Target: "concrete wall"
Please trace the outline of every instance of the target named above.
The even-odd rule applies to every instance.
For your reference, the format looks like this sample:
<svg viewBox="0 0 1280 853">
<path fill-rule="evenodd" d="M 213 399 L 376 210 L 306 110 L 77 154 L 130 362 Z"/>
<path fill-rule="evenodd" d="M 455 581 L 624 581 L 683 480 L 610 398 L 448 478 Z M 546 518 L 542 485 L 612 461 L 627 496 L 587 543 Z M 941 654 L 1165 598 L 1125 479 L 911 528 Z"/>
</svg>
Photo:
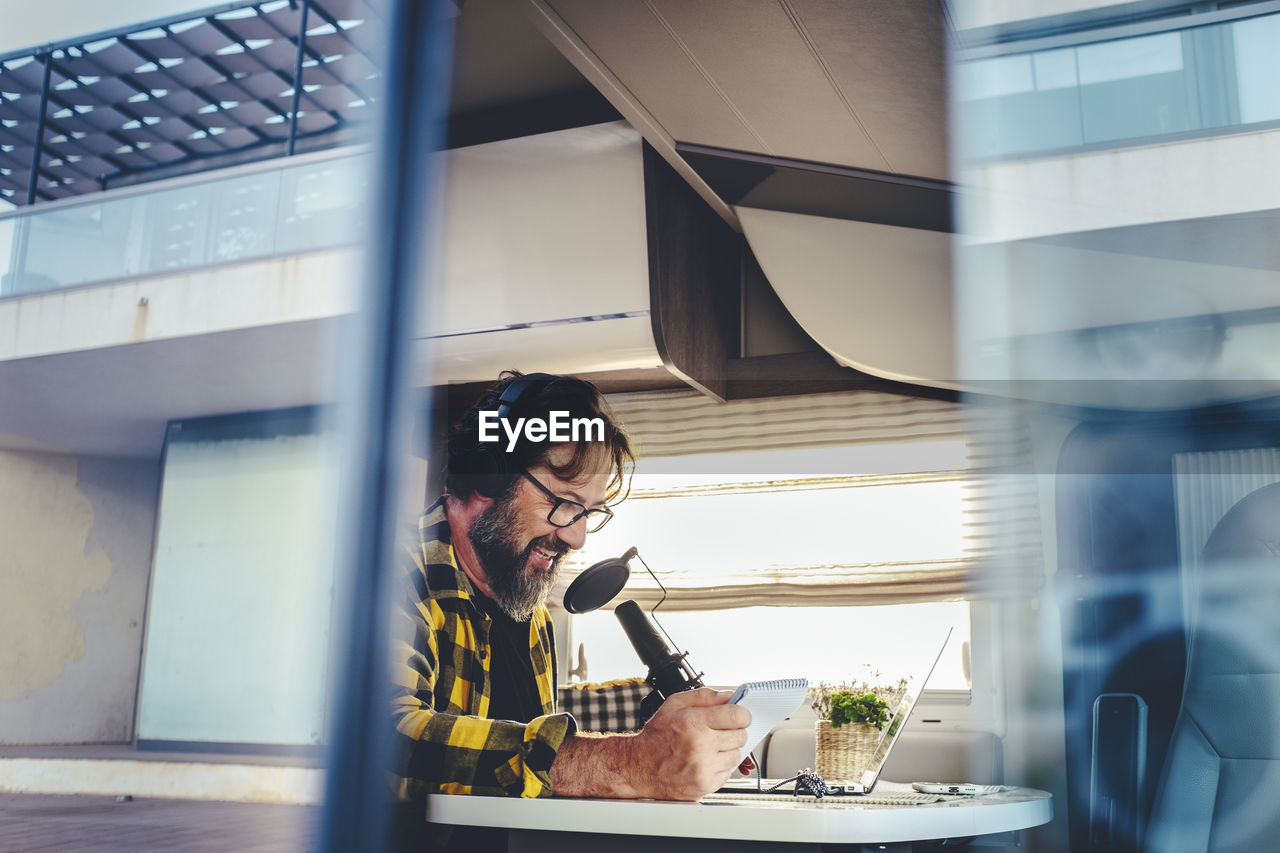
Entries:
<svg viewBox="0 0 1280 853">
<path fill-rule="evenodd" d="M 136 688 L 157 502 L 158 463 L 151 460 L 131 460 L 0 450 L 0 744 L 122 743 L 132 739 Z"/>
<path fill-rule="evenodd" d="M 1280 130 L 1266 130 L 1053 157 L 969 165 L 962 169 L 961 183 L 970 189 L 961 199 L 963 220 L 971 241 L 981 243 L 1004 242 L 1077 232 L 1274 210 L 1280 187 L 1280 173 L 1259 167 L 1280 157 Z"/>
<path fill-rule="evenodd" d="M 337 249 L 298 256 L 261 260 L 95 286 L 53 291 L 0 301 L 0 361 L 198 336 L 220 332 L 330 318 L 356 310 L 358 258 L 353 250 Z"/>
</svg>

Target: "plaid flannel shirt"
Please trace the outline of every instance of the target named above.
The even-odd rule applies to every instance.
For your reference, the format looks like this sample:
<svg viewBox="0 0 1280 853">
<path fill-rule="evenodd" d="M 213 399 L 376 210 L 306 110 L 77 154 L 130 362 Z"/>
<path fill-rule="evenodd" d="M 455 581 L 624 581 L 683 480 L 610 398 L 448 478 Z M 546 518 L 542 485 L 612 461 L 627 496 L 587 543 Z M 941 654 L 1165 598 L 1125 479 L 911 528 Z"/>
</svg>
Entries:
<svg viewBox="0 0 1280 853">
<path fill-rule="evenodd" d="M 401 799 L 416 800 L 431 792 L 535 797 L 552 795 L 549 771 L 561 743 L 577 729 L 572 715 L 554 713 L 556 676 L 553 632 L 548 609 L 540 604 L 530 626 L 530 654 L 544 714 L 526 723 L 487 719 L 490 697 L 490 619 L 475 606 L 475 590 L 457 565 L 443 499 L 430 506 L 419 520 L 419 544 L 405 549 L 405 598 L 397 616 L 403 631 L 395 644 L 393 714 L 396 729 L 397 761 L 393 783 Z"/>
</svg>

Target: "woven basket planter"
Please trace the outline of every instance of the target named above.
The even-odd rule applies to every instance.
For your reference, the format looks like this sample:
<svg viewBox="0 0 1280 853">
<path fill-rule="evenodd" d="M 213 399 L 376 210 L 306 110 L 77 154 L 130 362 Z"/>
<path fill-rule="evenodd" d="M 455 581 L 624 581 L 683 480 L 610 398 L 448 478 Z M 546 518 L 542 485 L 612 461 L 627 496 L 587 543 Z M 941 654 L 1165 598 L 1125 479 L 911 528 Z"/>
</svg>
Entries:
<svg viewBox="0 0 1280 853">
<path fill-rule="evenodd" d="M 816 753 L 816 773 L 826 780 L 858 780 L 870 761 L 882 734 L 881 730 L 868 723 L 847 723 L 837 728 L 826 720 L 815 721 Z"/>
</svg>

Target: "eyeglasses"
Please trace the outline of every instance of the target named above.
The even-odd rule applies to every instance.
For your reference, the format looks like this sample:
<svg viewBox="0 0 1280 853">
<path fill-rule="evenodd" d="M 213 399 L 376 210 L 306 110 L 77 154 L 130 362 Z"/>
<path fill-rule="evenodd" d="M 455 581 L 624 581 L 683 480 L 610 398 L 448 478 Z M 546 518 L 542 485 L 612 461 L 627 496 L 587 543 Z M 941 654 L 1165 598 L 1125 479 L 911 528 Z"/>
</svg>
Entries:
<svg viewBox="0 0 1280 853">
<path fill-rule="evenodd" d="M 584 516 L 587 520 L 587 531 L 593 533 L 601 529 L 614 516 L 610 508 L 604 507 L 588 509 L 580 503 L 559 497 L 525 470 L 521 474 L 554 502 L 547 516 L 548 522 L 557 527 L 563 528 L 571 526 Z"/>
</svg>

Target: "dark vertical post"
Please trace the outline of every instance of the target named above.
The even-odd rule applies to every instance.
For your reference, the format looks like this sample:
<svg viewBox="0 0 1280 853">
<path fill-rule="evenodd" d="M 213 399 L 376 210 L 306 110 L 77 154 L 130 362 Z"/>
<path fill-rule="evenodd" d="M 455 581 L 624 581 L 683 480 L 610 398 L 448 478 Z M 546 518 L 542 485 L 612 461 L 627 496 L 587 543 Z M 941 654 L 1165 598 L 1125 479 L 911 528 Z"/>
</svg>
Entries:
<svg viewBox="0 0 1280 853">
<path fill-rule="evenodd" d="M 388 710 L 390 619 L 393 586 L 397 497 L 400 493 L 409 446 L 409 418 L 418 395 L 411 393 L 413 382 L 412 337 L 419 312 L 415 309 L 426 249 L 421 235 L 432 233 L 427 221 L 434 187 L 429 152 L 441 149 L 451 59 L 453 6 L 436 0 L 393 0 L 388 4 L 382 109 L 376 155 L 371 158 L 372 220 L 364 235 L 364 286 L 349 345 L 343 350 L 352 374 L 346 394 L 344 437 L 348 444 L 343 489 L 343 537 L 336 556 L 342 574 L 334 597 L 339 653 L 336 663 L 321 849 L 328 851 L 384 850 L 389 836 L 388 770 L 392 767 L 392 721 Z"/>
<path fill-rule="evenodd" d="M 287 155 L 292 156 L 295 151 L 298 123 L 298 114 L 302 92 L 302 84 L 303 64 L 305 55 L 306 35 L 309 14 L 310 0 L 301 0 L 301 10 L 296 57 L 292 102 L 287 150 Z"/>
<path fill-rule="evenodd" d="M 44 55 L 43 78 L 40 103 L 38 111 L 27 197 L 27 205 L 33 204 L 36 197 L 37 185 L 42 151 L 50 84 L 52 61 L 52 53 Z"/>
<path fill-rule="evenodd" d="M 728 360 L 741 347 L 733 319 L 742 313 L 738 298 L 741 240 L 650 145 L 643 145 L 643 166 L 649 259 L 651 324 L 659 355 L 667 369 L 704 394 L 720 402 L 727 399 Z"/>
</svg>

